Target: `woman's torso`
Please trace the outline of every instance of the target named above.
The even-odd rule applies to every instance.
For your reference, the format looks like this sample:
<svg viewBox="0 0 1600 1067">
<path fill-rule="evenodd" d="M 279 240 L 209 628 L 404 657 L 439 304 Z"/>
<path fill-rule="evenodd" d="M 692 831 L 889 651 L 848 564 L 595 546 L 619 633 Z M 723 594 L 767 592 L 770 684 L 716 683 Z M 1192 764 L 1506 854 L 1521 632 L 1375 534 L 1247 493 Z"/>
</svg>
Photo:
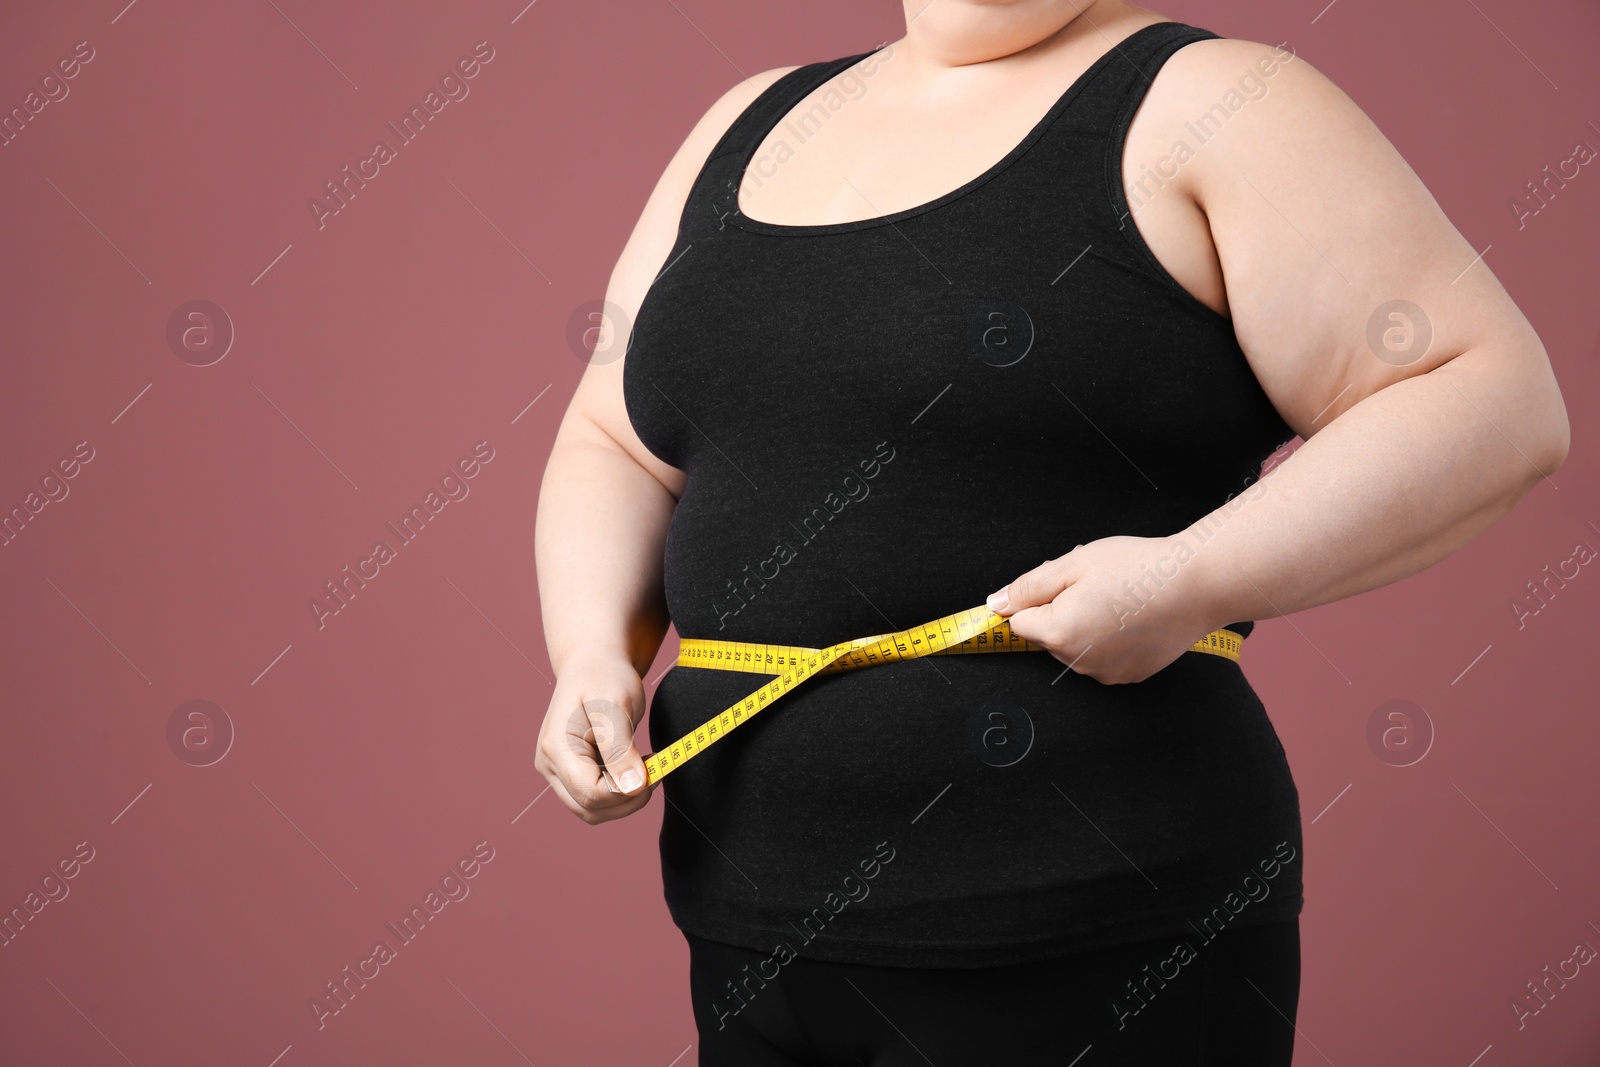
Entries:
<svg viewBox="0 0 1600 1067">
<path fill-rule="evenodd" d="M 1140 92 L 1168 54 L 1206 32 L 1163 22 L 1124 39 L 1056 98 L 1001 158 L 939 196 L 834 224 L 780 225 L 738 212 L 739 177 L 782 137 L 805 139 L 799 103 L 858 56 L 796 69 L 760 94 L 713 150 L 686 202 L 677 244 L 638 310 L 623 375 L 629 415 L 646 446 L 688 476 L 666 541 L 666 598 L 680 636 L 817 646 L 905 627 L 971 606 L 1024 570 L 1099 536 L 1172 534 L 1251 483 L 1263 458 L 1291 435 L 1255 381 L 1225 318 L 1180 286 L 1128 221 L 1115 151 Z M 1238 664 L 1192 653 L 1138 685 L 1104 686 L 1039 653 L 920 660 L 816 679 L 666 779 L 661 843 L 664 887 L 676 922 L 701 936 L 760 949 L 780 936 L 811 957 L 924 966 L 995 963 L 1179 930 L 1218 908 L 1243 924 L 1290 917 L 1300 904 L 1298 800 L 1281 745 Z M 678 667 L 664 676 L 650 709 L 650 746 L 659 749 L 761 684 L 756 676 Z M 819 91 L 812 136 L 852 103 Z M 1238 908 L 1241 883 L 1274 866 L 1270 891 Z M 886 842 L 895 857 L 864 883 L 863 870 Z"/>
</svg>

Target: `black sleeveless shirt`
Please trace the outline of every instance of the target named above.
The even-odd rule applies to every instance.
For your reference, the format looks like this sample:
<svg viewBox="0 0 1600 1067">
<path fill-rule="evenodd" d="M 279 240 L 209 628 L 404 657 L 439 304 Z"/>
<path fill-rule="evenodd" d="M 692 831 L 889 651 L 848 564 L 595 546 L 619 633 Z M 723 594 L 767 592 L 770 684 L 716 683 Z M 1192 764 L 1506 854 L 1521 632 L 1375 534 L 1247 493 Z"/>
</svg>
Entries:
<svg viewBox="0 0 1600 1067">
<path fill-rule="evenodd" d="M 1198 301 L 1162 268 L 1130 219 L 1120 165 L 1128 123 L 1159 67 L 1177 48 L 1216 34 L 1171 21 L 1137 30 L 1078 77 L 1020 143 L 986 172 L 935 200 L 882 217 L 825 225 L 775 225 L 741 215 L 735 193 L 748 167 L 752 183 L 784 157 L 751 159 L 778 123 L 791 151 L 849 99 L 836 92 L 789 116 L 812 90 L 872 53 L 802 66 L 778 79 L 747 107 L 711 152 L 688 196 L 675 245 L 639 306 L 623 371 L 627 413 L 645 446 L 688 476 L 665 543 L 665 596 L 679 636 L 814 646 L 900 629 L 966 608 L 1044 560 L 1106 535 L 1171 535 L 1243 491 L 1272 451 L 1293 436 L 1256 381 L 1227 319 Z M 923 659 L 816 678 L 665 779 L 660 848 L 665 898 L 677 926 L 705 938 L 782 955 L 901 966 L 989 966 L 1172 934 L 1196 947 L 1220 928 L 1292 919 L 1302 909 L 1299 799 L 1281 743 L 1239 663 L 1191 652 L 1139 684 L 1102 685 L 1040 652 Z M 658 750 L 762 684 L 761 676 L 674 666 L 655 691 L 647 731 Z"/>
</svg>

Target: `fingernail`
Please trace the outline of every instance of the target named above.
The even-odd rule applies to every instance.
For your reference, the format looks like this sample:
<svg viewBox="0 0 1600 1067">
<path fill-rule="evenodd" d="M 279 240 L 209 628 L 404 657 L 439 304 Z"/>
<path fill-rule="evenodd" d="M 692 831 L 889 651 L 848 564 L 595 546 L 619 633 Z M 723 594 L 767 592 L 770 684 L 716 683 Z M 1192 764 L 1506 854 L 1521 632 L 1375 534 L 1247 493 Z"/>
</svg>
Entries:
<svg viewBox="0 0 1600 1067">
<path fill-rule="evenodd" d="M 1002 612 L 1006 610 L 1008 606 L 1008 598 L 1006 590 L 1004 588 L 989 595 L 987 602 L 988 607 L 993 611 L 998 612 Z"/>
<path fill-rule="evenodd" d="M 632 792 L 644 783 L 644 778 L 641 772 L 634 768 L 629 768 L 619 776 L 618 783 L 623 792 Z"/>
</svg>

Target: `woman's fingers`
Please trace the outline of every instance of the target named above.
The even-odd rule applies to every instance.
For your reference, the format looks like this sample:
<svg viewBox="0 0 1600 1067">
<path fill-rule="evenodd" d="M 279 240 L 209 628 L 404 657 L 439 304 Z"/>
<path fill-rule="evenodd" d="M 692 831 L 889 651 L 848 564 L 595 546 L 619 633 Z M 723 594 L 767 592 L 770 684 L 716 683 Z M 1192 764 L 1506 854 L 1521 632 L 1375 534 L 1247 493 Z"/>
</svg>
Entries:
<svg viewBox="0 0 1600 1067">
<path fill-rule="evenodd" d="M 587 823 L 594 825 L 624 817 L 644 806 L 649 800 L 649 792 L 635 797 L 625 797 L 621 794 L 615 793 L 610 796 L 622 802 L 603 807 L 585 806 L 571 795 L 558 777 L 550 778 L 550 789 L 567 809 Z"/>
<path fill-rule="evenodd" d="M 623 794 L 634 795 L 644 788 L 646 779 L 644 761 L 633 742 L 634 718 L 628 711 L 614 701 L 590 698 L 582 701 L 581 714 L 574 725 L 581 728 L 586 720 L 588 731 L 583 737 L 587 743 L 583 750 L 585 759 L 594 760 L 596 756 L 612 784 Z"/>
<path fill-rule="evenodd" d="M 991 610 L 1004 615 L 1027 608 L 1048 604 L 1074 580 L 1076 560 L 1070 552 L 1062 556 L 1048 560 L 1029 570 L 989 596 L 987 602 Z"/>
<path fill-rule="evenodd" d="M 629 664 L 605 662 L 575 665 L 559 680 L 541 730 L 534 766 L 550 780 L 563 804 L 586 822 L 595 823 L 622 817 L 647 804 L 652 790 L 646 787 L 644 762 L 633 742 L 633 730 L 643 714 L 645 699 L 642 682 Z"/>
<path fill-rule="evenodd" d="M 555 744 L 544 752 L 546 766 L 539 768 L 550 780 L 558 796 L 567 808 L 586 822 L 595 823 L 607 821 L 630 814 L 649 802 L 650 790 L 629 794 L 613 790 L 603 774 L 603 764 L 591 741 L 562 731 Z"/>
<path fill-rule="evenodd" d="M 1064 664 L 1074 665 L 1089 648 L 1089 642 L 1078 635 L 1068 616 L 1054 600 L 1037 606 L 1021 608 L 1007 618 L 1012 632 L 1027 641 L 1046 647 L 1054 657 Z"/>
</svg>

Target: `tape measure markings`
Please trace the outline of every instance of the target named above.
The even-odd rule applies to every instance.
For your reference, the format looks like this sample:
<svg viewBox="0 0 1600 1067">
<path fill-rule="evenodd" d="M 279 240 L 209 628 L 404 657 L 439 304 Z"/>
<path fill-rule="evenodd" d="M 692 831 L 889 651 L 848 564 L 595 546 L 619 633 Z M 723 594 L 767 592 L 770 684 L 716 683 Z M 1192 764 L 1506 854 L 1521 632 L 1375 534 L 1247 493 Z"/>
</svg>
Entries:
<svg viewBox="0 0 1600 1067">
<path fill-rule="evenodd" d="M 956 655 L 1049 650 L 1012 632 L 1009 621 L 982 604 L 902 631 L 853 639 L 824 648 L 692 638 L 683 638 L 675 665 L 776 675 L 773 679 L 666 747 L 645 758 L 647 784 L 651 786 L 811 677 L 934 655 Z M 1208 653 L 1239 661 L 1243 635 L 1221 628 L 1206 635 L 1186 651 Z"/>
</svg>

